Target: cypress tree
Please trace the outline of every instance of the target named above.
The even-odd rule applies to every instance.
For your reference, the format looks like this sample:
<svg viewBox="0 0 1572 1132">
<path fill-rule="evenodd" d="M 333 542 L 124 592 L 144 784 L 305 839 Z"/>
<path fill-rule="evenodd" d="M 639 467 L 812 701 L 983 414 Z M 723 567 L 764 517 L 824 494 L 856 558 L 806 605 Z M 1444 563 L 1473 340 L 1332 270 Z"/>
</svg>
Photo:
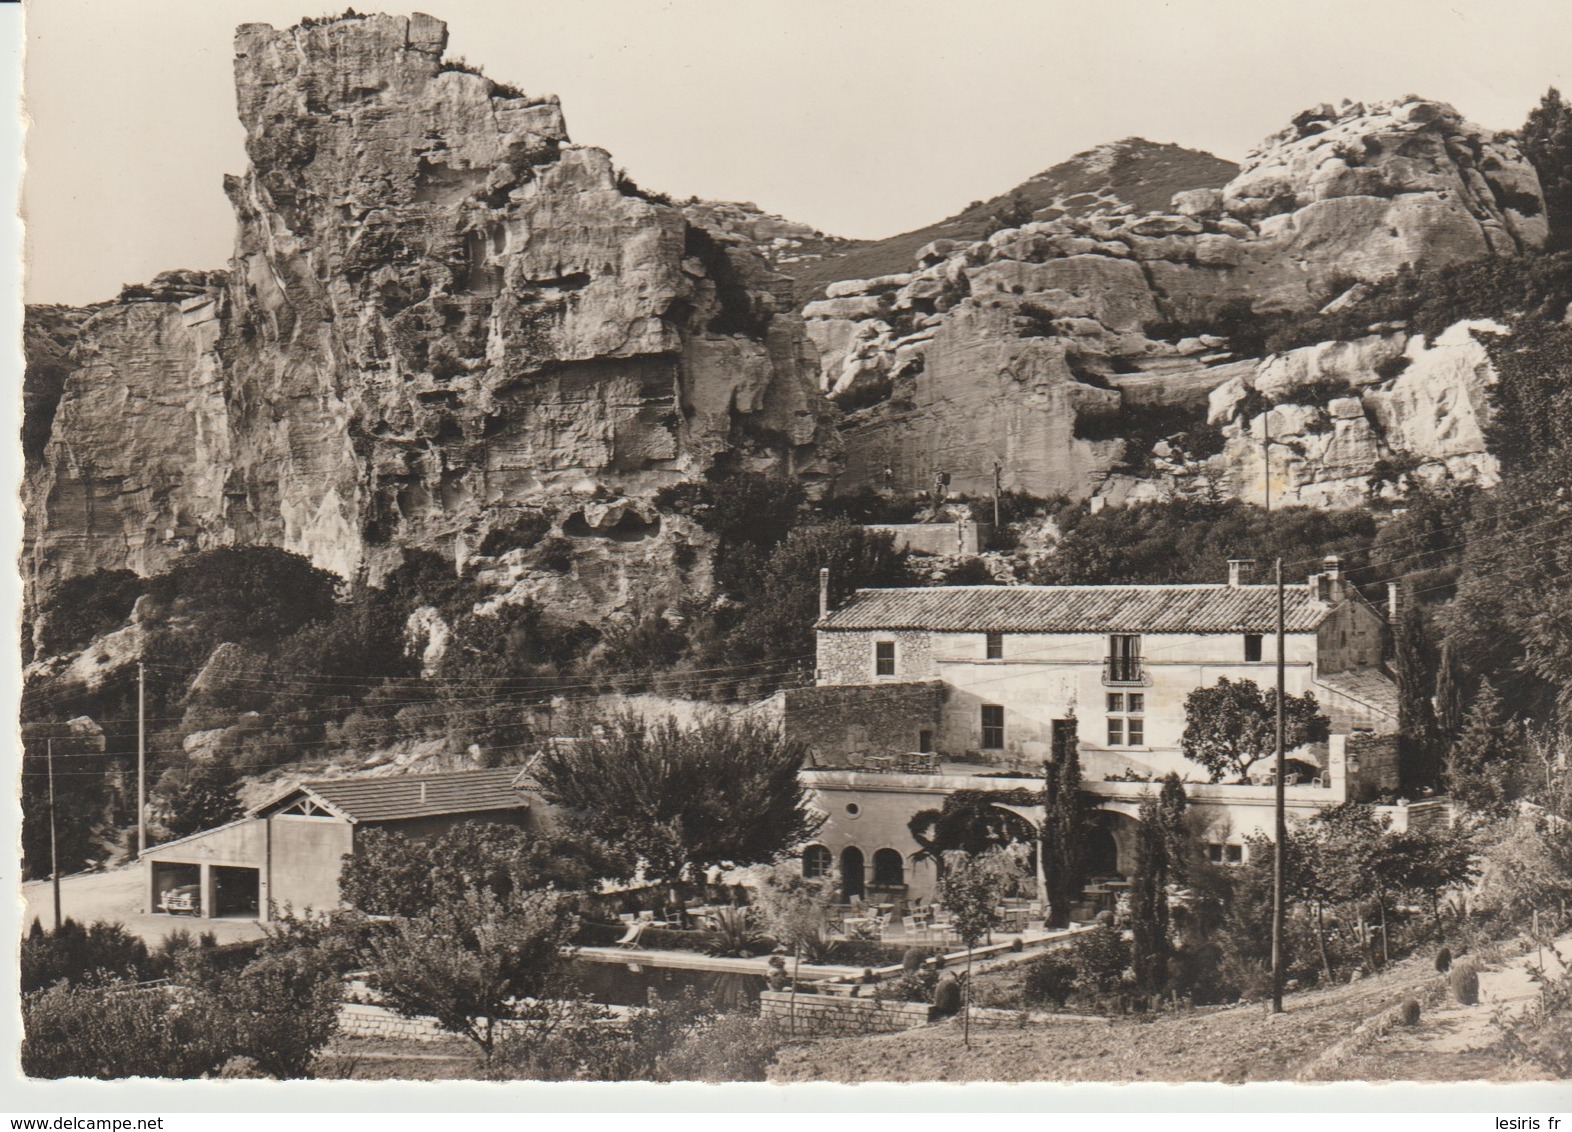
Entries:
<svg viewBox="0 0 1572 1132">
<path fill-rule="evenodd" d="M 1160 803 L 1149 798 L 1140 806 L 1134 870 L 1130 892 L 1131 924 L 1133 938 L 1132 961 L 1137 981 L 1143 992 L 1149 995 L 1160 995 L 1166 983 L 1169 954 L 1168 927 L 1169 913 L 1166 888 L 1169 875 L 1169 851 L 1164 809 Z"/>
<path fill-rule="evenodd" d="M 1044 794 L 1045 814 L 1042 833 L 1049 926 L 1063 928 L 1069 926 L 1071 902 L 1084 885 L 1084 862 L 1085 808 L 1081 793 L 1081 775 L 1078 752 L 1078 736 L 1075 722 L 1073 718 L 1056 730 L 1052 761 L 1044 765 Z"/>
</svg>

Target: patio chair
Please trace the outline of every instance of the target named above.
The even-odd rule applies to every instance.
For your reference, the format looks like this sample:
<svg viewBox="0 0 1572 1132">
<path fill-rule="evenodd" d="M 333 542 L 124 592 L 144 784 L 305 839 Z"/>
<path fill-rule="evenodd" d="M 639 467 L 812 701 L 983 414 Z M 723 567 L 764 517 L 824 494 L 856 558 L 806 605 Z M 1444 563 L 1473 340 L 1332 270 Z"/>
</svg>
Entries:
<svg viewBox="0 0 1572 1132">
<path fill-rule="evenodd" d="M 635 920 L 628 923 L 626 930 L 623 936 L 616 941 L 616 945 L 631 949 L 638 947 L 643 933 L 651 926 L 650 921 Z"/>
</svg>

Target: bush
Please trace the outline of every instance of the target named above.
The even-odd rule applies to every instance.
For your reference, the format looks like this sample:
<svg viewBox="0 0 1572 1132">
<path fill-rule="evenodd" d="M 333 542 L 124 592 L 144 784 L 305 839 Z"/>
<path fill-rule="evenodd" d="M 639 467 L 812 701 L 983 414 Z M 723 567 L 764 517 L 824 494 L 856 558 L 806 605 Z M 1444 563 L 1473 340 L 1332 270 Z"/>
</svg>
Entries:
<svg viewBox="0 0 1572 1132">
<path fill-rule="evenodd" d="M 1469 1006 L 1477 1004 L 1479 991 L 1478 969 L 1472 961 L 1465 961 L 1454 966 L 1449 973 L 1449 984 L 1453 997 L 1460 1005 Z"/>
<path fill-rule="evenodd" d="M 660 1065 L 660 1078 L 669 1081 L 695 1080 L 708 1082 L 765 1081 L 769 1067 L 787 1039 L 781 1028 L 771 1021 L 744 1014 L 727 1014 L 689 1035 Z"/>
<path fill-rule="evenodd" d="M 143 580 L 131 570 L 101 570 L 62 581 L 42 602 L 43 627 L 39 644 L 42 656 L 58 655 L 82 648 L 99 634 L 116 629 L 125 624 L 144 588 Z"/>
<path fill-rule="evenodd" d="M 1435 958 L 1435 968 L 1437 972 L 1445 973 L 1451 968 L 1453 958 L 1451 949 L 1447 947 L 1442 947 L 1438 952 Z"/>
<path fill-rule="evenodd" d="M 1070 949 L 1070 962 L 1075 971 L 1077 989 L 1102 996 L 1115 992 L 1122 984 L 1124 972 L 1130 965 L 1129 947 L 1121 932 L 1109 922 L 1099 922 L 1097 927 L 1076 937 Z"/>
<path fill-rule="evenodd" d="M 133 989 L 122 983 L 82 986 L 64 982 L 22 997 L 24 1037 L 20 1048 L 23 1073 L 32 1078 L 87 1077 L 110 1080 L 132 1077 L 195 1078 L 218 1068 L 228 1057 L 208 1012 L 180 1005 L 166 989 Z"/>
<path fill-rule="evenodd" d="M 907 949 L 902 956 L 902 964 L 903 974 L 910 975 L 920 970 L 934 952 L 930 949 L 912 947 Z"/>
<path fill-rule="evenodd" d="M 74 983 L 110 980 L 141 981 L 162 976 L 166 966 L 151 956 L 145 942 L 131 934 L 120 924 L 100 920 L 86 928 L 68 917 L 58 930 L 44 930 L 36 920 L 21 947 L 21 990 L 24 994 L 40 990 L 63 981 Z"/>
<path fill-rule="evenodd" d="M 1419 1002 L 1413 998 L 1408 998 L 1400 1005 L 1400 1019 L 1403 1025 L 1411 1027 L 1417 1025 L 1420 1019 L 1421 1011 Z"/>
<path fill-rule="evenodd" d="M 1074 962 L 1058 953 L 1049 953 L 1033 961 L 1028 967 L 1023 987 L 1024 1000 L 1028 1005 L 1050 1004 L 1062 1008 L 1076 988 L 1077 970 Z"/>
</svg>

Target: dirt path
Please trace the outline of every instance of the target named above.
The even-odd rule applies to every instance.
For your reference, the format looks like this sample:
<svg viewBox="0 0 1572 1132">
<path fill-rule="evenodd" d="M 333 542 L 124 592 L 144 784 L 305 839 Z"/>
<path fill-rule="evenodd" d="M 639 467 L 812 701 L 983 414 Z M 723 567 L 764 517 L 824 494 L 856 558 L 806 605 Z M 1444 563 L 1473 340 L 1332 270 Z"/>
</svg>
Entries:
<svg viewBox="0 0 1572 1132">
<path fill-rule="evenodd" d="M 150 944 L 155 944 L 175 931 L 184 930 L 194 935 L 212 931 L 220 944 L 260 938 L 264 933 L 256 920 L 233 918 L 207 920 L 142 912 L 144 873 L 139 864 L 100 873 L 86 873 L 63 877 L 61 881 L 61 904 L 63 915 L 85 925 L 101 919 L 121 923 L 131 932 Z M 27 882 L 21 887 L 25 905 L 22 923 L 25 932 L 37 918 L 46 928 L 53 924 L 54 904 L 52 886 L 48 881 Z"/>
<path fill-rule="evenodd" d="M 1498 1020 L 1516 1019 L 1539 1000 L 1541 979 L 1557 979 L 1568 969 L 1562 957 L 1572 959 L 1572 933 L 1567 933 L 1549 947 L 1503 961 L 1480 972 L 1480 1002 L 1475 1006 L 1461 1006 L 1447 993 L 1423 1010 L 1417 1027 L 1396 1027 L 1383 1033 L 1338 1067 L 1337 1075 L 1318 1077 L 1323 1080 L 1417 1081 L 1530 1080 L 1541 1076 L 1530 1066 L 1506 1064 L 1500 1045 L 1502 1033 Z"/>
</svg>

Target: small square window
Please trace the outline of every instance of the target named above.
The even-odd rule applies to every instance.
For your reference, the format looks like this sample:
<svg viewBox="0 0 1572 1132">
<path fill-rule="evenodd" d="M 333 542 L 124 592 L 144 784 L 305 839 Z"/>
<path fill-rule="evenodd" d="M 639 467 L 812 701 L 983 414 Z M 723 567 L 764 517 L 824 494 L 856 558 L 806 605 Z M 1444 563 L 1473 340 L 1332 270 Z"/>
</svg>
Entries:
<svg viewBox="0 0 1572 1132">
<path fill-rule="evenodd" d="M 1135 746 L 1144 745 L 1144 723 L 1141 717 L 1130 717 L 1127 721 L 1127 735 L 1128 745 Z"/>
<path fill-rule="evenodd" d="M 1222 863 L 1224 854 L 1224 846 L 1220 843 L 1208 843 L 1206 846 L 1207 855 L 1209 860 L 1214 863 Z"/>
<path fill-rule="evenodd" d="M 1245 662 L 1261 662 L 1263 654 L 1263 634 L 1246 634 L 1244 640 Z"/>
<path fill-rule="evenodd" d="M 875 643 L 875 676 L 894 676 L 896 672 L 895 649 L 895 641 L 880 641 Z"/>
<path fill-rule="evenodd" d="M 998 660 L 1003 658 L 1003 634 L 998 632 L 990 632 L 986 634 L 985 657 L 989 660 Z"/>
<path fill-rule="evenodd" d="M 1128 711 L 1133 714 L 1138 714 L 1144 712 L 1144 693 L 1128 693 Z"/>
<path fill-rule="evenodd" d="M 1225 861 L 1230 864 L 1238 864 L 1243 862 L 1243 846 L 1235 844 L 1229 844 L 1224 846 Z"/>
<path fill-rule="evenodd" d="M 1111 713 L 1122 713 L 1124 710 L 1124 693 L 1107 693 L 1107 711 Z"/>
<path fill-rule="evenodd" d="M 1111 717 L 1107 720 L 1108 730 L 1108 745 L 1113 746 L 1124 745 L 1124 720 L 1117 717 Z"/>
</svg>

